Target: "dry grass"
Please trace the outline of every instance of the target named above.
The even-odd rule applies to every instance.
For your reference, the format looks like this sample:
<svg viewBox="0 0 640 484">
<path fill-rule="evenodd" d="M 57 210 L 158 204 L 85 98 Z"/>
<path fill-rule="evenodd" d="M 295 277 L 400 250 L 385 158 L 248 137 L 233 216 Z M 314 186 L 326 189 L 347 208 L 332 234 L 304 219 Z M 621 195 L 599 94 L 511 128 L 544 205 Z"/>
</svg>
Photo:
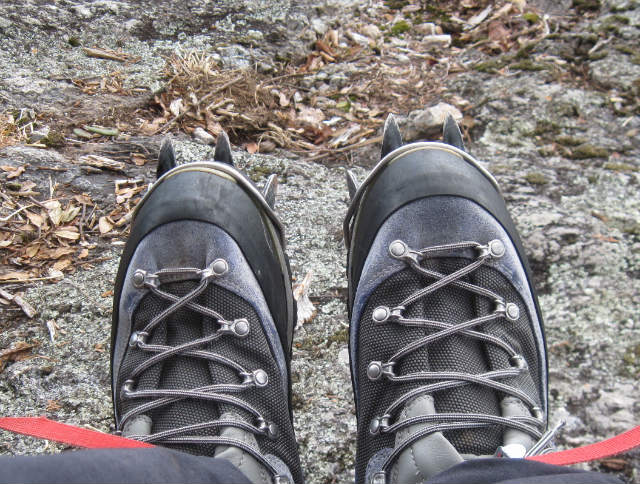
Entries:
<svg viewBox="0 0 640 484">
<path fill-rule="evenodd" d="M 17 113 L 17 120 L 14 113 L 7 112 L 3 113 L 0 113 L 0 148 L 17 144 L 26 141 L 28 133 L 32 126 L 31 122 L 27 120 L 27 115 L 23 113 Z"/>
</svg>

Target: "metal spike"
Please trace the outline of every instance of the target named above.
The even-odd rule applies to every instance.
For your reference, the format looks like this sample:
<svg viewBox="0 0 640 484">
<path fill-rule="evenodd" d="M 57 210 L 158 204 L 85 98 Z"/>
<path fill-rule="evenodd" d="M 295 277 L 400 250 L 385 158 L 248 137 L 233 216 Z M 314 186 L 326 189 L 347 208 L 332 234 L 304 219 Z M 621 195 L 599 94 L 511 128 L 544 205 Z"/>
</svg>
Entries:
<svg viewBox="0 0 640 484">
<path fill-rule="evenodd" d="M 215 151 L 214 156 L 214 161 L 225 163 L 233 166 L 233 163 L 231 151 L 231 147 L 228 136 L 223 130 L 218 136 L 216 143 Z"/>
<path fill-rule="evenodd" d="M 402 137 L 397 123 L 393 114 L 389 114 L 385 122 L 383 133 L 382 151 L 381 155 L 383 158 L 389 153 L 403 145 Z"/>
<path fill-rule="evenodd" d="M 268 178 L 262 191 L 264 197 L 267 202 L 271 208 L 274 208 L 277 193 L 278 183 L 278 178 L 276 174 L 271 174 Z"/>
<path fill-rule="evenodd" d="M 464 146 L 463 139 L 462 135 L 457 123 L 454 119 L 451 114 L 447 114 L 443 127 L 443 142 L 458 148 L 464 151 Z"/>
<path fill-rule="evenodd" d="M 349 193 L 350 199 L 353 199 L 354 196 L 360 185 L 360 184 L 357 180 L 355 174 L 349 170 L 346 170 L 346 177 Z"/>
<path fill-rule="evenodd" d="M 157 178 L 161 177 L 162 175 L 176 166 L 177 166 L 176 157 L 172 144 L 171 140 L 168 136 L 163 139 L 160 149 L 158 159 L 157 174 Z"/>
</svg>

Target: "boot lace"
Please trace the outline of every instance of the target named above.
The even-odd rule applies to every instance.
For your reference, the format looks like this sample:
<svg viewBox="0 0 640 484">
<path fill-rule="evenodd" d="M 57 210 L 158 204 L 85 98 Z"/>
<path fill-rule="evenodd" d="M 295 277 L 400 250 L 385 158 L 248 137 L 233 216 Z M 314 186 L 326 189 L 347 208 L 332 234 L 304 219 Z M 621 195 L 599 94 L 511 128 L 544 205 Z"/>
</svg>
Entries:
<svg viewBox="0 0 640 484">
<path fill-rule="evenodd" d="M 172 304 L 151 320 L 142 330 L 133 332 L 130 337 L 129 346 L 151 354 L 146 360 L 133 369 L 121 388 L 121 399 L 150 399 L 125 413 L 120 420 L 120 428 L 137 415 L 186 399 L 204 400 L 210 402 L 219 402 L 237 407 L 251 415 L 254 421 L 250 422 L 239 419 L 220 419 L 184 426 L 147 435 L 128 435 L 129 438 L 156 444 L 210 444 L 238 447 L 252 456 L 271 472 L 274 484 L 283 484 L 289 482 L 287 476 L 281 475 L 277 470 L 263 455 L 259 449 L 240 440 L 218 436 L 193 435 L 192 432 L 207 429 L 218 429 L 228 426 L 236 427 L 252 433 L 274 439 L 278 436 L 278 429 L 275 423 L 269 421 L 255 408 L 236 395 L 248 389 L 268 386 L 268 374 L 262 369 L 250 370 L 223 355 L 200 348 L 224 337 L 246 338 L 250 331 L 249 321 L 244 318 L 229 320 L 216 311 L 195 302 L 196 298 L 205 291 L 212 281 L 225 275 L 229 269 L 228 262 L 221 258 L 214 260 L 206 269 L 190 268 L 163 269 L 153 273 L 137 269 L 133 275 L 133 287 L 147 290 Z M 202 359 L 224 365 L 235 370 L 241 383 L 220 383 L 189 389 L 135 389 L 137 377 L 153 365 L 179 355 Z M 216 331 L 211 334 L 177 346 L 147 343 L 150 333 L 171 315 L 182 308 L 186 308 L 213 319 L 218 326 Z M 199 280 L 199 285 L 182 297 L 160 289 L 162 284 L 184 280 Z"/>
<path fill-rule="evenodd" d="M 495 239 L 486 244 L 470 241 L 434 246 L 415 251 L 401 240 L 394 241 L 388 246 L 391 257 L 404 262 L 414 271 L 436 281 L 410 295 L 395 307 L 379 306 L 373 310 L 372 319 L 374 323 L 435 329 L 437 331 L 420 338 L 401 348 L 386 361 L 371 361 L 367 368 L 367 375 L 370 380 L 386 379 L 392 382 L 433 382 L 416 388 L 403 394 L 389 405 L 381 416 L 375 417 L 370 423 L 370 433 L 374 435 L 392 433 L 417 424 L 432 424 L 415 432 L 396 446 L 384 461 L 380 471 L 372 476 L 372 483 L 386 483 L 386 474 L 397 457 L 408 447 L 417 441 L 433 433 L 461 429 L 476 429 L 495 425 L 518 430 L 528 434 L 539 442 L 526 454 L 540 453 L 558 428 L 544 434 L 541 430 L 545 425 L 543 411 L 529 395 L 517 388 L 502 381 L 528 371 L 526 360 L 507 342 L 497 336 L 481 332 L 477 327 L 492 320 L 503 319 L 513 322 L 519 319 L 520 311 L 519 306 L 488 289 L 460 280 L 493 259 L 501 258 L 505 253 L 505 247 L 501 240 Z M 452 371 L 424 371 L 401 375 L 395 372 L 396 365 L 402 358 L 415 351 L 455 334 L 461 335 L 497 346 L 508 354 L 511 367 L 478 374 Z M 409 401 L 418 396 L 464 386 L 472 384 L 485 386 L 521 400 L 529 409 L 533 416 L 513 416 L 508 418 L 494 415 L 450 412 L 416 416 L 392 423 L 393 416 Z M 451 285 L 490 299 L 495 303 L 491 313 L 457 324 L 426 319 L 405 317 L 404 313 L 410 305 L 448 285 Z M 467 265 L 449 274 L 445 274 L 423 267 L 420 263 L 433 256 L 468 250 L 476 251 L 476 258 Z"/>
</svg>

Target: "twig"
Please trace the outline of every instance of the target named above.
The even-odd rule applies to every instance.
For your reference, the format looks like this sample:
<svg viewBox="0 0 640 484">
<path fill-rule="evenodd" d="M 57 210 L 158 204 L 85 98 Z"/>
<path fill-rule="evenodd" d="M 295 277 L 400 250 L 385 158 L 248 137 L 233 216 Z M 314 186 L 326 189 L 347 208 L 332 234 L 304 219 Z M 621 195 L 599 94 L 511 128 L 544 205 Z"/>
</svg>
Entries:
<svg viewBox="0 0 640 484">
<path fill-rule="evenodd" d="M 0 222 L 5 222 L 9 221 L 12 217 L 16 215 L 22 211 L 32 207 L 36 205 L 35 204 L 31 204 L 20 208 L 12 213 L 6 217 L 4 217 L 0 218 Z"/>
<path fill-rule="evenodd" d="M 209 93 L 199 100 L 199 104 L 209 100 L 211 97 L 220 92 L 223 91 L 234 84 L 242 80 L 242 75 L 224 84 L 215 90 Z M 160 132 L 165 133 L 175 124 L 186 115 L 188 111 L 185 110 L 184 112 L 180 113 L 162 127 L 155 131 L 153 134 L 156 134 Z"/>
<path fill-rule="evenodd" d="M 30 318 L 32 318 L 36 315 L 36 310 L 26 301 L 22 297 L 18 295 L 13 295 L 6 291 L 0 288 L 0 296 L 5 299 L 13 302 L 18 305 L 23 312 Z"/>
</svg>

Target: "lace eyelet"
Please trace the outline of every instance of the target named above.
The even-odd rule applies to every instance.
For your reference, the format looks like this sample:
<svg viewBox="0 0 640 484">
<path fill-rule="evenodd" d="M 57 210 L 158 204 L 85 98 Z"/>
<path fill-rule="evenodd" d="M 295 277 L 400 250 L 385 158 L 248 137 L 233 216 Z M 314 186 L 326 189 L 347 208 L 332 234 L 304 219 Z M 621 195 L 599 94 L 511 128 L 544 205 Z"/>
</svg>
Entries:
<svg viewBox="0 0 640 484">
<path fill-rule="evenodd" d="M 515 368 L 520 369 L 518 370 L 524 371 L 528 370 L 528 365 L 526 361 L 522 355 L 517 354 L 517 355 L 512 356 L 509 360 L 510 364 Z"/>
<path fill-rule="evenodd" d="M 375 308 L 372 314 L 372 320 L 377 323 L 382 323 L 386 321 L 389 317 L 391 313 L 390 309 L 388 307 L 384 306 L 380 306 L 376 308 Z"/>
<path fill-rule="evenodd" d="M 386 477 L 386 473 L 382 471 L 376 473 L 372 475 L 370 479 L 369 484 L 386 484 L 387 482 Z"/>
<path fill-rule="evenodd" d="M 370 423 L 369 430 L 372 435 L 376 435 L 381 432 L 385 432 L 389 428 L 389 424 L 390 416 L 388 415 L 384 415 L 382 416 L 373 418 Z"/>
<path fill-rule="evenodd" d="M 143 270 L 139 269 L 134 272 L 132 279 L 132 283 L 135 288 L 143 288 L 146 276 L 146 272 Z"/>
<path fill-rule="evenodd" d="M 544 416 L 543 412 L 541 408 L 537 406 L 536 406 L 532 408 L 531 407 L 531 412 L 534 417 L 535 418 L 541 421 L 543 420 Z"/>
<path fill-rule="evenodd" d="M 370 380 L 374 381 L 379 380 L 383 373 L 382 361 L 373 361 L 368 364 L 367 370 L 367 375 Z"/>
<path fill-rule="evenodd" d="M 141 345 L 146 343 L 148 335 L 149 334 L 143 331 L 136 331 L 131 334 L 129 341 L 129 346 L 132 347 L 140 347 Z"/>
<path fill-rule="evenodd" d="M 232 326 L 231 324 L 231 329 L 235 335 L 241 338 L 247 337 L 250 331 L 250 326 L 248 320 L 244 318 L 240 318 L 233 321 Z"/>
<path fill-rule="evenodd" d="M 389 252 L 391 256 L 397 259 L 401 258 L 407 254 L 409 250 L 407 244 L 400 240 L 394 240 L 389 246 Z"/>
<path fill-rule="evenodd" d="M 135 381 L 131 379 L 127 379 L 123 384 L 121 389 L 121 393 L 123 397 L 128 397 L 134 390 Z"/>
<path fill-rule="evenodd" d="M 265 387 L 268 383 L 269 380 L 268 375 L 263 369 L 258 369 L 250 373 L 240 373 L 243 378 L 242 384 L 252 384 L 258 387 Z"/>
<path fill-rule="evenodd" d="M 263 417 L 259 417 L 257 427 L 260 432 L 265 435 L 272 440 L 277 438 L 279 435 L 279 428 L 275 423 L 266 421 Z"/>
</svg>

